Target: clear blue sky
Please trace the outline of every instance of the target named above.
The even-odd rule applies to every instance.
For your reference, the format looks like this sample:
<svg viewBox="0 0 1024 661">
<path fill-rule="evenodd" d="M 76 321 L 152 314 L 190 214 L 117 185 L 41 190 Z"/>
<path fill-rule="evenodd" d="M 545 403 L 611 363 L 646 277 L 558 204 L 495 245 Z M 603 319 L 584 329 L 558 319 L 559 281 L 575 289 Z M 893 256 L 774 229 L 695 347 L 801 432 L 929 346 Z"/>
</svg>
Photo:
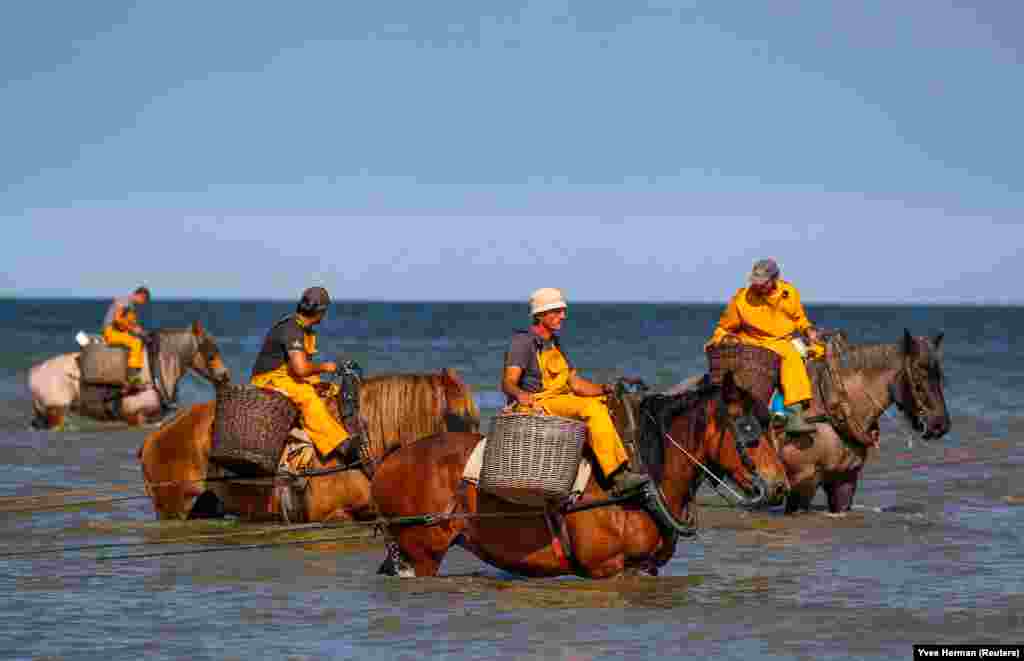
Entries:
<svg viewBox="0 0 1024 661">
<path fill-rule="evenodd" d="M 478 0 L 430 2 L 56 2 L 6 3 L 0 13 L 0 211 L 5 233 L 0 246 L 0 295 L 108 296 L 147 282 L 157 296 L 294 298 L 309 283 L 326 284 L 339 299 L 524 299 L 535 286 L 562 286 L 572 300 L 723 300 L 740 284 L 753 259 L 771 254 L 810 301 L 1024 302 L 1020 284 L 1024 213 L 1024 3 L 933 0 L 842 2 L 631 2 Z"/>
</svg>

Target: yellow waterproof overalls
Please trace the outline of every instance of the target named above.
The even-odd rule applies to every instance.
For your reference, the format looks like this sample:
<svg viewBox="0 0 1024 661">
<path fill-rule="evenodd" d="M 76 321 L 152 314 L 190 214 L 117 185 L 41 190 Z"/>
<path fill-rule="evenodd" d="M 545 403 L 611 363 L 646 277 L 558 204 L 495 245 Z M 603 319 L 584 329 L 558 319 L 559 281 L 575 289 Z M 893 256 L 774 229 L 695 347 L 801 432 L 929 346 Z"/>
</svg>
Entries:
<svg viewBox="0 0 1024 661">
<path fill-rule="evenodd" d="M 128 369 L 133 370 L 142 370 L 144 366 L 144 341 L 130 331 L 138 327 L 137 313 L 132 309 L 127 309 L 120 312 L 111 325 L 106 326 L 103 330 L 103 338 L 108 346 L 122 346 L 128 348 Z"/>
<path fill-rule="evenodd" d="M 811 383 L 802 357 L 790 340 L 794 332 L 803 332 L 812 326 L 802 305 L 798 290 L 791 284 L 779 279 L 775 291 L 765 297 L 757 294 L 748 288 L 740 288 L 730 301 L 722 315 L 712 337 L 706 346 L 715 345 L 728 335 L 737 336 L 742 343 L 765 347 L 781 357 L 780 377 L 785 405 L 789 406 L 812 399 Z M 821 351 L 820 346 L 810 347 L 809 354 L 816 357 Z"/>
<path fill-rule="evenodd" d="M 329 453 L 349 438 L 348 432 L 331 414 L 326 405 L 313 387 L 321 381 L 319 374 L 299 380 L 291 374 L 286 361 L 282 366 L 272 371 L 254 375 L 249 382 L 255 386 L 273 389 L 282 392 L 299 408 L 303 427 L 318 451 L 323 456 Z M 306 352 L 311 357 L 317 353 L 316 334 L 306 333 L 304 339 Z M 300 320 L 296 317 L 294 322 L 302 325 Z"/>
<path fill-rule="evenodd" d="M 589 433 L 589 443 L 605 477 L 610 476 L 627 461 L 628 456 L 613 423 L 604 397 L 584 397 L 573 394 L 569 386 L 569 381 L 572 371 L 557 345 L 536 353 L 542 377 L 542 392 L 533 394 L 534 401 L 547 414 L 578 419 L 586 422 Z"/>
</svg>

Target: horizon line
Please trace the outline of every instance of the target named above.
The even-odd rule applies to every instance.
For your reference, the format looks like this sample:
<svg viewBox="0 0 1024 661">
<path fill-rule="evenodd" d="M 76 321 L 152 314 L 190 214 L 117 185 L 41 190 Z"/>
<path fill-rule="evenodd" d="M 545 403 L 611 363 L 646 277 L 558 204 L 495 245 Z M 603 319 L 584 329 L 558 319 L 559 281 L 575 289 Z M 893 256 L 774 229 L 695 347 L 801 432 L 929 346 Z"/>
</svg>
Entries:
<svg viewBox="0 0 1024 661">
<path fill-rule="evenodd" d="M 812 300 L 804 299 L 803 304 L 810 305 L 863 306 L 987 307 L 1024 307 L 1024 301 L 925 301 L 861 300 L 850 301 L 834 300 Z M 332 304 L 360 304 L 375 303 L 408 304 L 520 304 L 526 306 L 526 302 L 516 299 L 448 299 L 355 298 L 332 300 Z M 731 299 L 712 300 L 682 299 L 616 300 L 580 299 L 574 303 L 584 305 L 724 305 Z M 201 297 L 168 296 L 155 298 L 155 302 L 289 303 L 295 303 L 295 299 L 271 297 L 225 297 L 221 296 Z M 0 301 L 109 301 L 114 297 L 98 296 L 32 295 L 0 295 Z"/>
</svg>

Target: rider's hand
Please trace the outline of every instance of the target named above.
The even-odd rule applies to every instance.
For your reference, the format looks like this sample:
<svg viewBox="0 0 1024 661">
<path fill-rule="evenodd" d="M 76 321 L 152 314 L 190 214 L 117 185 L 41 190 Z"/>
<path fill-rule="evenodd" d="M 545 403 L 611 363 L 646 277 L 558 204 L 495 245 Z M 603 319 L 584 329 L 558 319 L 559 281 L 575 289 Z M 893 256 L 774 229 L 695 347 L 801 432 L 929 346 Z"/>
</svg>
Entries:
<svg viewBox="0 0 1024 661">
<path fill-rule="evenodd" d="M 328 361 L 320 364 L 320 371 L 324 373 L 333 373 L 337 371 L 338 367 L 335 362 Z"/>
<path fill-rule="evenodd" d="M 534 399 L 532 394 L 525 392 L 520 392 L 516 397 L 517 402 L 521 405 L 527 407 L 531 407 L 535 405 Z"/>
<path fill-rule="evenodd" d="M 812 343 L 816 343 L 820 341 L 820 336 L 816 328 L 811 327 L 806 330 L 805 333 L 807 337 Z"/>
</svg>

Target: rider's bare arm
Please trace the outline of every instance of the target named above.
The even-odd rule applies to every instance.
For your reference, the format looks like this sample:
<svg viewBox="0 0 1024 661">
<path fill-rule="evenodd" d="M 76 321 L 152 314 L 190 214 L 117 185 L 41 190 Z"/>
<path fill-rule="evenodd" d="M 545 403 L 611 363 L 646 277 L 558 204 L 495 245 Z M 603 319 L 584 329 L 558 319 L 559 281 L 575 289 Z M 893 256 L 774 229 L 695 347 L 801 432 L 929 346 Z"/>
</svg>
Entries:
<svg viewBox="0 0 1024 661">
<path fill-rule="evenodd" d="M 337 366 L 334 362 L 314 363 L 309 360 L 308 354 L 304 351 L 288 351 L 288 365 L 290 374 L 298 379 L 306 378 L 323 373 L 330 373 L 337 371 Z"/>
<path fill-rule="evenodd" d="M 569 379 L 569 385 L 574 394 L 586 397 L 595 396 L 599 396 L 610 393 L 611 389 L 609 385 L 595 383 L 578 375 L 574 370 Z"/>
<path fill-rule="evenodd" d="M 514 366 L 507 366 L 504 370 L 501 388 L 504 393 L 509 397 L 514 399 L 520 404 L 526 406 L 533 406 L 533 398 L 532 394 L 518 387 L 519 380 L 523 371 L 522 367 Z"/>
</svg>

